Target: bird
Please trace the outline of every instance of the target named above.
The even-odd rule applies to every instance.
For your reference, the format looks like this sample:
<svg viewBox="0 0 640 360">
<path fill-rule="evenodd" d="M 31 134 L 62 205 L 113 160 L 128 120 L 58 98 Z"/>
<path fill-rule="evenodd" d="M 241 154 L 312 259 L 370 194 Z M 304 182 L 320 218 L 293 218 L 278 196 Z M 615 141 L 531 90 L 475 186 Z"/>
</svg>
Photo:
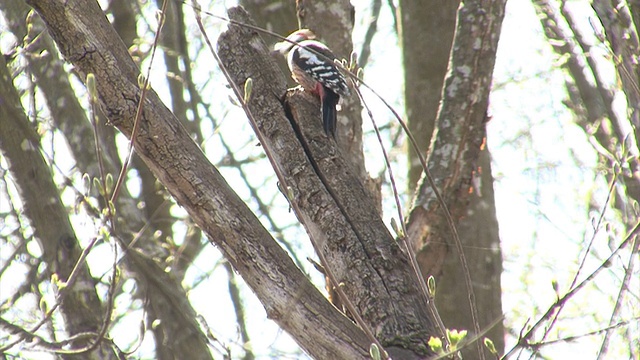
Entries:
<svg viewBox="0 0 640 360">
<path fill-rule="evenodd" d="M 292 78 L 306 91 L 316 95 L 320 98 L 324 131 L 328 135 L 335 138 L 337 123 L 337 107 L 341 96 L 346 97 L 351 94 L 345 78 L 334 61 L 336 57 L 326 45 L 316 40 L 316 36 L 310 29 L 300 29 L 288 35 L 284 41 L 275 44 L 274 50 L 286 56 L 288 66 L 292 74 Z"/>
</svg>

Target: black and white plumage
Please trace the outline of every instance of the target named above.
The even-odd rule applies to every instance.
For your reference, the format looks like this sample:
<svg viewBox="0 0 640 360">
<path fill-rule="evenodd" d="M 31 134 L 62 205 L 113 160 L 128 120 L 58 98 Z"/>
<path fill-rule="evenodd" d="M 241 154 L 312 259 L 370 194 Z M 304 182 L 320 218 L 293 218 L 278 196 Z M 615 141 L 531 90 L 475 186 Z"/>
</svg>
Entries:
<svg viewBox="0 0 640 360">
<path fill-rule="evenodd" d="M 275 45 L 275 50 L 287 55 L 287 60 L 293 79 L 307 91 L 317 94 L 320 98 L 322 106 L 323 127 L 326 133 L 334 137 L 337 124 L 337 105 L 341 96 L 349 96 L 349 89 L 345 78 L 340 72 L 334 61 L 336 57 L 327 46 L 320 42 L 315 40 L 315 34 L 307 29 L 301 29 L 289 35 L 286 40 Z"/>
</svg>

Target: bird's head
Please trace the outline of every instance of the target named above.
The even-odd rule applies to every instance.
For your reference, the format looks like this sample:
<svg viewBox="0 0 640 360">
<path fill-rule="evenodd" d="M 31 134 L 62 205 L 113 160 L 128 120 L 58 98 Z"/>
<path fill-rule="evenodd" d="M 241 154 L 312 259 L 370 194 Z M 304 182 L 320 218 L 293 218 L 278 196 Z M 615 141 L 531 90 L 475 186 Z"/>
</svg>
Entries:
<svg viewBox="0 0 640 360">
<path fill-rule="evenodd" d="M 289 35 L 281 42 L 276 43 L 274 46 L 274 51 L 279 52 L 282 54 L 285 54 L 291 50 L 295 45 L 295 44 L 305 40 L 311 40 L 316 38 L 316 36 L 311 30 L 307 29 L 301 29 L 294 32 Z"/>
</svg>

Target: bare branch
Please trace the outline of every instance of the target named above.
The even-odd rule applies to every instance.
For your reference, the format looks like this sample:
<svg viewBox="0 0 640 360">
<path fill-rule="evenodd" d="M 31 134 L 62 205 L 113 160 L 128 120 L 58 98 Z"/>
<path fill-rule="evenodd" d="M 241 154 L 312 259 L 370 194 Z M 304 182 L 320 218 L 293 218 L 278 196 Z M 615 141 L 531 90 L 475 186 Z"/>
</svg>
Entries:
<svg viewBox="0 0 640 360">
<path fill-rule="evenodd" d="M 298 210 L 297 215 L 309 233 L 315 249 L 326 257 L 328 263 L 323 265 L 335 274 L 338 282 L 344 285 L 344 290 L 369 327 L 374 329 L 376 336 L 393 357 L 393 347 L 407 349 L 418 354 L 426 354 L 425 340 L 436 333 L 432 321 L 427 314 L 425 301 L 418 290 L 415 277 L 407 260 L 381 220 L 375 206 L 350 166 L 320 128 L 318 101 L 299 91 L 292 91 L 286 95 L 285 106 L 289 119 L 273 115 L 283 110 L 272 109 L 274 103 L 282 109 L 282 105 L 277 101 L 284 93 L 282 76 L 266 57 L 266 50 L 256 50 L 260 41 L 256 32 L 232 25 L 219 41 L 220 56 L 237 87 L 241 88 L 248 77 L 252 77 L 253 93 L 248 107 L 255 122 L 253 126 L 274 167 L 281 176 L 280 181 L 289 199 Z M 246 19 L 238 9 L 229 10 L 230 16 L 237 21 Z"/>
<path fill-rule="evenodd" d="M 90 332 L 98 332 L 102 325 L 102 306 L 96 292 L 90 275 L 85 263 L 81 258 L 81 250 L 49 168 L 42 155 L 39 138 L 26 117 L 3 56 L 0 56 L 0 97 L 4 103 L 0 110 L 0 122 L 2 129 L 0 133 L 0 147 L 9 164 L 9 169 L 16 181 L 15 183 L 23 203 L 25 213 L 30 220 L 35 232 L 35 237 L 43 252 L 44 259 L 48 265 L 45 270 L 49 279 L 55 274 L 61 280 L 57 285 L 61 313 L 65 320 L 66 330 L 71 334 Z M 98 350 L 87 354 L 88 358 L 103 359 L 111 359 L 113 355 L 108 346 L 99 346 Z M 73 344 L 73 348 L 82 348 L 87 344 L 85 338 L 81 341 Z M 101 338 L 93 339 L 96 344 L 101 343 Z M 78 277 L 71 279 L 73 273 Z M 72 270 L 77 266 L 78 271 Z"/>
<path fill-rule="evenodd" d="M 146 96 L 138 136 L 133 140 L 136 151 L 181 206 L 185 208 L 196 223 L 220 249 L 265 305 L 268 315 L 292 335 L 311 354 L 320 358 L 357 358 L 366 356 L 368 345 L 361 332 L 345 317 L 337 312 L 298 269 L 207 159 L 178 121 L 162 103 L 154 91 L 150 90 Z M 29 0 L 42 17 L 65 58 L 74 64 L 80 74 L 94 73 L 104 112 L 112 123 L 126 136 L 131 137 L 136 109 L 141 93 L 138 83 L 139 71 L 115 32 L 107 21 L 97 3 L 90 0 L 74 0 L 63 4 L 41 0 Z M 272 92 L 264 97 L 278 105 L 278 111 L 271 115 L 284 117 L 278 99 Z M 322 331 L 332 336 L 317 336 Z M 314 329 L 316 333 L 310 334 L 308 329 Z M 336 343 L 336 333 L 341 341 Z M 266 47 L 262 45 L 262 51 L 266 53 Z"/>
</svg>

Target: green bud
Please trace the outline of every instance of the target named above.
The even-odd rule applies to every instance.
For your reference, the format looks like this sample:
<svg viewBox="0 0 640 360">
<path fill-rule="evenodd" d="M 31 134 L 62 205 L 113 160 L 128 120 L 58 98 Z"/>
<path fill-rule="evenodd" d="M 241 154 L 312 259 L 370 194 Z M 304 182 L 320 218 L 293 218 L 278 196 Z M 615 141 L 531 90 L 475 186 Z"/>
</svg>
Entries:
<svg viewBox="0 0 640 360">
<path fill-rule="evenodd" d="M 139 88 L 142 89 L 144 88 L 144 85 L 146 80 L 144 76 L 145 75 L 139 74 L 138 78 L 137 79 Z"/>
<path fill-rule="evenodd" d="M 101 182 L 98 178 L 93 178 L 93 186 L 98 189 L 99 194 L 104 197 L 106 196 L 104 187 L 103 186 Z"/>
<path fill-rule="evenodd" d="M 498 354 L 494 344 L 491 339 L 485 337 L 484 340 L 484 344 L 486 348 L 490 351 L 490 353 L 497 356 Z"/>
<path fill-rule="evenodd" d="M 113 179 L 113 175 L 110 173 L 109 172 L 106 176 L 105 181 L 105 185 L 107 193 L 107 194 L 111 194 L 113 189 L 114 182 Z"/>
<path fill-rule="evenodd" d="M 396 234 L 399 237 L 401 230 L 399 229 L 396 221 L 395 218 L 391 218 L 390 223 L 391 221 L 391 226 L 393 230 Z"/>
<path fill-rule="evenodd" d="M 374 360 L 381 360 L 381 357 L 380 350 L 376 344 L 374 343 L 372 343 L 369 350 L 371 358 Z"/>
<path fill-rule="evenodd" d="M 244 99 L 243 99 L 245 104 L 248 103 L 251 97 L 252 92 L 253 82 L 252 78 L 247 78 L 244 85 Z"/>
<path fill-rule="evenodd" d="M 91 179 L 89 175 L 90 174 L 84 173 L 82 177 L 83 190 L 84 190 L 85 195 L 87 195 L 90 193 L 91 187 Z"/>
<path fill-rule="evenodd" d="M 97 102 L 98 95 L 97 90 L 97 86 L 95 76 L 93 73 L 88 73 L 86 79 L 86 83 L 90 98 L 92 102 Z"/>
<path fill-rule="evenodd" d="M 436 283 L 435 279 L 433 275 L 430 275 L 427 280 L 427 284 L 428 294 L 430 298 L 430 299 L 434 299 L 436 295 Z"/>
<path fill-rule="evenodd" d="M 354 50 L 351 54 L 349 68 L 351 70 L 355 69 L 357 66 L 357 54 Z"/>
<path fill-rule="evenodd" d="M 430 348 L 433 352 L 437 354 L 440 354 L 444 353 L 443 348 L 442 340 L 440 338 L 436 337 L 431 337 L 427 343 Z"/>
<path fill-rule="evenodd" d="M 460 344 L 466 336 L 467 334 L 467 330 L 460 330 L 460 331 L 453 329 L 451 330 L 447 329 L 446 334 L 453 351 L 457 349 L 458 344 Z"/>
</svg>

